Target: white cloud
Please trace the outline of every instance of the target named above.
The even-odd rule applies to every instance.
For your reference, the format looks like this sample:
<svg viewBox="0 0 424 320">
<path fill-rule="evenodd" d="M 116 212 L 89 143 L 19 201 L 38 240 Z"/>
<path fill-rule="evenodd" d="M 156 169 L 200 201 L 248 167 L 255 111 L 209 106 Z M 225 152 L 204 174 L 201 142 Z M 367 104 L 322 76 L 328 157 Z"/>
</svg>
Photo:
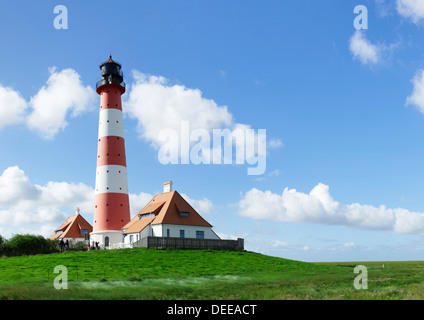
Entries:
<svg viewBox="0 0 424 320">
<path fill-rule="evenodd" d="M 18 124 L 23 122 L 25 118 L 26 110 L 28 106 L 24 98 L 21 97 L 20 93 L 9 87 L 4 87 L 0 85 L 0 129 L 4 128 L 5 126 Z"/>
<path fill-rule="evenodd" d="M 334 200 L 329 193 L 329 186 L 320 183 L 313 188 L 309 194 L 299 192 L 294 189 L 285 188 L 282 194 L 276 194 L 269 191 L 262 191 L 255 188 L 248 191 L 238 203 L 239 213 L 240 215 L 256 219 L 266 219 L 274 221 L 282 221 L 304 223 L 313 223 L 344 226 L 348 227 L 395 232 L 395 233 L 416 234 L 424 234 L 424 213 L 413 212 L 400 208 L 391 209 L 387 208 L 383 205 L 376 207 L 369 205 L 364 205 L 356 203 L 345 205 Z"/>
<path fill-rule="evenodd" d="M 376 64 L 380 61 L 381 57 L 382 50 L 382 46 L 373 44 L 369 41 L 366 38 L 361 30 L 356 30 L 352 37 L 350 39 L 350 44 L 349 48 L 355 59 L 358 59 L 361 63 L 366 64 Z"/>
<path fill-rule="evenodd" d="M 28 230 L 38 226 L 42 235 L 49 236 L 57 226 L 61 224 L 68 215 L 65 211 L 73 210 L 77 207 L 81 207 L 81 213 L 91 212 L 94 204 L 94 189 L 81 183 L 77 184 L 64 182 L 49 182 L 43 186 L 32 184 L 29 179 L 18 166 L 6 168 L 0 177 L 0 226 L 14 227 L 25 228 Z"/>
<path fill-rule="evenodd" d="M 139 132 L 141 136 L 151 143 L 156 147 L 160 147 L 162 143 L 159 139 L 159 133 L 164 129 L 170 129 L 180 132 L 181 121 L 189 121 L 190 127 L 190 131 L 197 129 L 202 129 L 211 130 L 215 128 L 228 127 L 233 126 L 233 119 L 226 106 L 218 106 L 213 100 L 204 98 L 200 89 L 191 89 L 182 85 L 174 84 L 170 84 L 166 78 L 159 76 L 150 76 L 137 71 L 133 71 L 132 75 L 135 81 L 132 85 L 126 105 L 126 111 L 132 117 L 137 119 Z"/>
<path fill-rule="evenodd" d="M 356 246 L 354 242 L 348 242 L 343 244 L 343 248 L 347 249 L 352 248 Z"/>
<path fill-rule="evenodd" d="M 424 1 L 420 0 L 397 0 L 396 5 L 397 3 L 397 10 L 400 15 L 405 18 L 412 20 L 413 23 L 417 24 L 421 22 L 424 18 Z"/>
<path fill-rule="evenodd" d="M 32 109 L 32 113 L 27 117 L 27 124 L 29 128 L 40 134 L 43 138 L 51 139 L 61 130 L 67 126 L 66 116 L 70 113 L 71 117 L 77 116 L 85 112 L 94 106 L 95 96 L 94 90 L 90 86 L 84 87 L 78 73 L 72 69 L 65 69 L 59 72 L 56 71 L 56 68 L 50 68 L 50 76 L 47 82 L 47 85 L 42 87 L 34 97 L 32 97 L 29 103 Z"/>
<path fill-rule="evenodd" d="M 75 117 L 89 110 L 93 107 L 96 96 L 94 90 L 88 86 L 84 87 L 78 73 L 72 69 L 65 69 L 59 72 L 54 68 L 49 68 L 50 74 L 47 84 L 40 89 L 28 102 L 23 98 L 19 92 L 11 88 L 0 86 L 0 130 L 6 126 L 15 124 L 26 123 L 28 128 L 38 133 L 42 138 L 51 139 L 61 130 L 65 128 L 68 124 L 66 120 L 67 116 Z"/>
<path fill-rule="evenodd" d="M 31 185 L 29 180 L 22 170 L 15 166 L 7 168 L 0 177 L 0 208 L 6 206 L 12 205 L 20 201 L 20 199 L 33 199 L 39 197 L 40 191 L 35 186 Z"/>
<path fill-rule="evenodd" d="M 187 195 L 183 193 L 180 195 L 197 211 L 200 215 L 207 214 L 211 213 L 214 207 L 212 201 L 206 198 L 200 199 L 198 200 L 192 199 Z"/>
<path fill-rule="evenodd" d="M 270 138 L 268 145 L 271 148 L 278 148 L 283 146 L 283 141 L 282 143 L 281 139 L 275 138 L 271 139 Z"/>
<path fill-rule="evenodd" d="M 291 244 L 289 242 L 285 241 L 277 240 L 273 240 L 273 242 L 272 240 L 270 244 L 272 247 L 276 247 L 278 248 L 282 247 L 283 248 L 287 247 Z"/>
<path fill-rule="evenodd" d="M 407 98 L 406 105 L 415 105 L 420 111 L 420 112 L 424 113 L 424 70 L 420 70 L 417 74 L 412 81 L 413 85 L 413 91 L 411 95 Z"/>
<path fill-rule="evenodd" d="M 220 239 L 237 240 L 238 238 L 242 238 L 247 240 L 246 241 L 249 239 L 249 234 L 247 233 L 229 234 L 225 234 L 220 232 L 216 232 L 214 229 L 214 232 L 218 235 Z M 247 237 L 248 239 L 246 239 Z"/>
<path fill-rule="evenodd" d="M 375 0 L 377 14 L 381 16 L 382 17 L 386 17 L 390 15 L 393 8 L 393 4 L 392 0 Z"/>
<path fill-rule="evenodd" d="M 145 207 L 145 206 L 153 197 L 152 195 L 148 193 L 141 192 L 138 194 L 131 194 L 129 195 L 130 203 L 130 208 L 131 218 L 132 218 Z"/>
<path fill-rule="evenodd" d="M 276 177 L 281 175 L 281 171 L 278 169 L 276 169 L 274 170 L 268 173 L 270 174 L 267 175 L 272 176 Z"/>
<path fill-rule="evenodd" d="M 250 125 L 237 123 L 233 120 L 233 115 L 228 111 L 228 107 L 218 105 L 214 100 L 205 98 L 200 90 L 188 88 L 180 84 L 173 84 L 166 78 L 159 76 L 147 75 L 135 70 L 132 73 L 134 81 L 129 90 L 128 98 L 125 102 L 125 110 L 131 118 L 137 119 L 139 135 L 158 149 L 164 148 L 166 152 L 187 159 L 194 156 L 190 152 L 189 145 L 203 141 L 210 149 L 202 148 L 204 158 L 210 160 L 212 154 L 221 155 L 221 143 L 215 149 L 212 141 L 214 129 L 227 129 L 231 131 L 230 137 L 236 138 L 230 142 L 241 141 L 240 135 L 244 135 L 246 143 L 246 160 L 249 164 L 253 164 L 258 151 L 257 145 L 264 145 L 264 136 L 255 133 L 254 139 L 255 149 L 248 153 L 249 146 L 247 142 L 246 131 L 251 129 Z M 282 142 L 278 139 L 271 139 L 269 146 L 275 148 L 282 147 Z M 198 136 L 200 132 L 209 134 L 208 139 Z M 176 134 L 175 139 L 170 141 L 169 136 Z M 188 146 L 187 148 L 181 147 L 183 144 Z"/>
</svg>

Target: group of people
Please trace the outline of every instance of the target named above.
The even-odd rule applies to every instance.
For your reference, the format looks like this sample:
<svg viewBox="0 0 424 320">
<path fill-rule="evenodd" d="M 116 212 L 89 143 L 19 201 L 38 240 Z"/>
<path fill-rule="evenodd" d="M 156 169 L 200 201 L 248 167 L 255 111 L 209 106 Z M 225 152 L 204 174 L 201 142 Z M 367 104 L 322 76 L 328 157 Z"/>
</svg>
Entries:
<svg viewBox="0 0 424 320">
<path fill-rule="evenodd" d="M 99 248 L 99 242 L 93 242 L 93 246 L 92 249 L 98 250 Z M 90 250 L 90 243 L 88 243 L 87 246 L 88 246 L 88 250 Z"/>
<path fill-rule="evenodd" d="M 63 239 L 60 239 L 59 244 L 59 248 L 61 253 L 69 250 L 69 246 L 70 244 L 68 238 L 65 242 Z M 97 250 L 101 247 L 99 247 L 99 242 L 93 242 L 93 245 L 90 249 L 90 243 L 88 242 L 87 244 L 88 250 L 93 250 L 93 249 Z"/>
<path fill-rule="evenodd" d="M 68 239 L 65 241 L 64 242 L 62 238 L 59 242 L 60 253 L 61 251 L 61 254 L 64 250 L 67 251 L 69 250 L 69 243 Z"/>
</svg>

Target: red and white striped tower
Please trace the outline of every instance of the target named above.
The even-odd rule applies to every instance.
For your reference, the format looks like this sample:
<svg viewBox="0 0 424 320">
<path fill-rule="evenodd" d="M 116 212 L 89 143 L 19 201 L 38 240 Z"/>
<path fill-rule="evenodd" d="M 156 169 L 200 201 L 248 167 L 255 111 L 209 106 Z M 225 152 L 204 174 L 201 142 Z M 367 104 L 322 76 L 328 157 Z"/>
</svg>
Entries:
<svg viewBox="0 0 424 320">
<path fill-rule="evenodd" d="M 121 228 L 130 221 L 130 214 L 127 175 L 123 121 L 121 96 L 125 91 L 125 84 L 123 81 L 123 74 L 121 70 L 121 65 L 113 60 L 111 55 L 108 60 L 100 66 L 102 78 L 96 85 L 96 90 L 100 97 L 100 109 L 98 139 L 97 168 L 96 173 L 94 218 L 93 231 L 90 235 L 91 243 L 99 242 L 101 247 L 113 246 L 114 244 L 123 242 Z"/>
</svg>

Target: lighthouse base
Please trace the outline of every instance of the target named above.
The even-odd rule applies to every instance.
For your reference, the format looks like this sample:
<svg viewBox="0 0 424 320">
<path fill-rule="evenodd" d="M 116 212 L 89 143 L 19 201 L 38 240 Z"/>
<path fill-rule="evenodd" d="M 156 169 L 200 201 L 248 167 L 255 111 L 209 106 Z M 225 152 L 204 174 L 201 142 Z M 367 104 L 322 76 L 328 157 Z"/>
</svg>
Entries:
<svg viewBox="0 0 424 320">
<path fill-rule="evenodd" d="M 100 249 L 110 249 L 119 244 L 123 242 L 123 235 L 121 230 L 102 230 L 104 231 L 99 231 L 90 233 L 90 244 L 91 248 L 96 248 L 95 243 L 98 242 L 98 245 Z"/>
</svg>

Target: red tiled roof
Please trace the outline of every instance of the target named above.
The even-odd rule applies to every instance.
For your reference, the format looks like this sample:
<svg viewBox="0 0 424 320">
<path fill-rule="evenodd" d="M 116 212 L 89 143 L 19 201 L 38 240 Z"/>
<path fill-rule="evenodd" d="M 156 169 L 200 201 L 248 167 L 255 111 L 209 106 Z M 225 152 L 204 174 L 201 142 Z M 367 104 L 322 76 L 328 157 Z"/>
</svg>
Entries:
<svg viewBox="0 0 424 320">
<path fill-rule="evenodd" d="M 68 217 L 62 225 L 58 228 L 55 231 L 49 238 L 51 240 L 63 238 L 84 238 L 84 235 L 81 235 L 81 229 L 87 229 L 87 233 L 91 233 L 93 230 L 92 226 L 78 213 L 74 215 L 69 217 Z"/>
<path fill-rule="evenodd" d="M 190 204 L 176 191 L 172 191 L 170 192 L 162 193 L 157 195 L 122 229 L 126 229 L 123 234 L 137 232 L 141 232 L 145 227 L 149 225 L 152 220 L 152 225 L 159 224 L 170 224 L 185 225 L 200 226 L 213 227 L 209 223 L 198 214 L 196 210 L 192 208 Z M 146 214 L 152 212 L 156 216 L 152 219 L 149 217 L 140 219 L 141 215 Z M 187 212 L 189 216 L 181 216 L 179 212 Z"/>
<path fill-rule="evenodd" d="M 145 217 L 147 218 L 139 218 L 139 216 L 138 214 L 135 218 L 128 223 L 129 227 L 122 233 L 126 234 L 131 233 L 140 232 L 152 222 L 150 221 L 154 221 L 155 218 Z"/>
</svg>

